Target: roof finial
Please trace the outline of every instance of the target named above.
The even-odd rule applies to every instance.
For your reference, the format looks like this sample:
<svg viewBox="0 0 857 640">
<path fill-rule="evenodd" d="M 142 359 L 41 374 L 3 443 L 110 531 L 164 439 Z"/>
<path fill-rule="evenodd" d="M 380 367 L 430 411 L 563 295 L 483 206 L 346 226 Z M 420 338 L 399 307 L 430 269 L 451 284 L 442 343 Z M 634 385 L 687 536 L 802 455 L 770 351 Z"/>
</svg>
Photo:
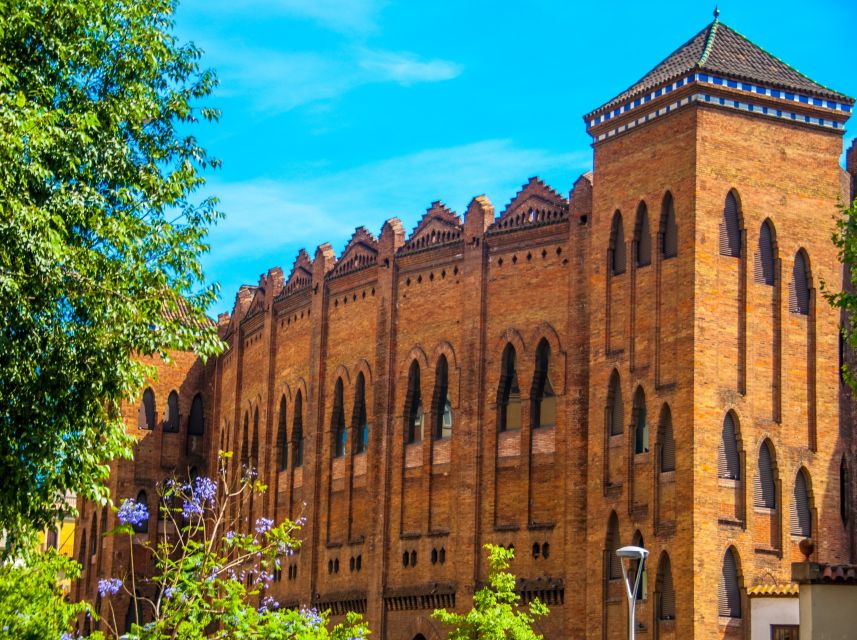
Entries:
<svg viewBox="0 0 857 640">
<path fill-rule="evenodd" d="M 719 19 L 720 11 L 717 5 L 715 5 L 715 8 L 713 13 L 715 20 L 718 20 Z"/>
</svg>

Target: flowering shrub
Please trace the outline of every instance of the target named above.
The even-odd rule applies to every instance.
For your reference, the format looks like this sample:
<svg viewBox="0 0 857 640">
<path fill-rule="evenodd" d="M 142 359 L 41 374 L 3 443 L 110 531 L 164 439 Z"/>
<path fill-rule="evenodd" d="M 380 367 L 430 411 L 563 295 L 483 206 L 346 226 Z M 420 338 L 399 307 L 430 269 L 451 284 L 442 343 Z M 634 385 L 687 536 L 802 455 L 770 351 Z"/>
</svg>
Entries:
<svg viewBox="0 0 857 640">
<path fill-rule="evenodd" d="M 164 638 L 222 639 L 265 638 L 291 640 L 354 640 L 367 637 L 370 633 L 358 614 L 349 614 L 345 622 L 328 630 L 328 614 L 311 609 L 285 609 L 267 591 L 284 558 L 298 550 L 299 543 L 295 536 L 304 521 L 275 523 L 271 518 L 259 517 L 253 524 L 232 516 L 241 510 L 233 507 L 266 490 L 253 472 L 247 469 L 233 488 L 227 480 L 227 462 L 232 454 L 221 453 L 218 479 L 194 478 L 189 482 L 167 481 L 161 491 L 161 512 L 164 523 L 157 545 L 151 546 L 157 574 L 150 579 L 135 575 L 133 564 L 127 577 L 100 579 L 98 589 L 101 600 L 101 630 L 107 637 L 131 640 L 152 640 Z M 144 506 L 130 499 L 123 502 L 117 515 L 121 524 L 112 534 L 128 535 L 130 545 L 141 543 L 134 541 L 134 528 L 149 517 Z M 125 629 L 125 604 L 130 600 L 130 629 Z"/>
</svg>

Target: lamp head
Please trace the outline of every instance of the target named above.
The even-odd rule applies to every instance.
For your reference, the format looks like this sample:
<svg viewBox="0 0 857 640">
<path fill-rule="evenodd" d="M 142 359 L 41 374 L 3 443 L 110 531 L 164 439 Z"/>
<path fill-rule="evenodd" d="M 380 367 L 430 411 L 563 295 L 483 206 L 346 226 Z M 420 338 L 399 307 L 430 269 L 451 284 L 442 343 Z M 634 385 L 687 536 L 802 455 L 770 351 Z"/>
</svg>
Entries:
<svg viewBox="0 0 857 640">
<path fill-rule="evenodd" d="M 649 552 L 647 549 L 635 546 L 628 546 L 617 549 L 616 554 L 619 558 L 627 558 L 635 560 L 643 560 L 648 556 Z"/>
</svg>

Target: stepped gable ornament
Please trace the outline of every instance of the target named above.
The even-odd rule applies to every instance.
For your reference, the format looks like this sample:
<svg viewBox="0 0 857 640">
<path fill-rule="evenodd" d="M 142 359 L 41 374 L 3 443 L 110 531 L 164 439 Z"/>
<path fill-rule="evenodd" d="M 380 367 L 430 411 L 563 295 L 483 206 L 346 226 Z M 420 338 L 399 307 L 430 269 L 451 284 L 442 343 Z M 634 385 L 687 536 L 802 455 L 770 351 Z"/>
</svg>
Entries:
<svg viewBox="0 0 857 640">
<path fill-rule="evenodd" d="M 252 302 L 254 298 L 257 287 L 253 285 L 245 285 L 240 286 L 236 295 L 232 313 L 230 317 L 228 326 L 224 334 L 224 339 L 230 338 L 237 330 L 240 324 L 248 314 Z"/>
<path fill-rule="evenodd" d="M 346 275 L 377 264 L 378 248 L 378 241 L 365 227 L 360 226 L 355 231 L 339 259 L 326 278 L 331 279 Z"/>
<path fill-rule="evenodd" d="M 312 262 L 306 250 L 301 248 L 297 256 L 288 279 L 279 295 L 278 294 L 277 299 L 281 299 L 293 293 L 310 288 L 312 281 Z"/>
<path fill-rule="evenodd" d="M 460 241 L 463 235 L 463 222 L 457 214 L 440 201 L 434 201 L 427 210 L 402 248 L 400 252 L 413 252 L 444 245 L 454 242 Z"/>
<path fill-rule="evenodd" d="M 532 177 L 519 191 L 489 228 L 488 233 L 499 233 L 519 228 L 553 224 L 567 219 L 569 210 L 569 203 L 564 197 L 537 177 Z"/>
</svg>

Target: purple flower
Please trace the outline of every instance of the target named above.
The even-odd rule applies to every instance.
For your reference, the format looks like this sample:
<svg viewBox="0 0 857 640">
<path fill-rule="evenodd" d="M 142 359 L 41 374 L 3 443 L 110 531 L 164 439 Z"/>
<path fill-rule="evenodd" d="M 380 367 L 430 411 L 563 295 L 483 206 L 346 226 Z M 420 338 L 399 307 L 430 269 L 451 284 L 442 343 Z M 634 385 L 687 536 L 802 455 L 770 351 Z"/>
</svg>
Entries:
<svg viewBox="0 0 857 640">
<path fill-rule="evenodd" d="M 226 532 L 225 536 L 225 540 L 230 543 L 233 541 L 236 536 L 237 535 L 235 531 L 231 531 Z"/>
<path fill-rule="evenodd" d="M 200 504 L 207 503 L 212 507 L 214 506 L 215 499 L 217 491 L 217 483 L 213 480 L 207 477 L 198 477 L 194 479 L 193 492 L 194 496 Z"/>
<path fill-rule="evenodd" d="M 270 530 L 273 525 L 273 520 L 265 517 L 261 517 L 256 520 L 255 529 L 256 533 L 263 534 L 269 530 Z"/>
<path fill-rule="evenodd" d="M 121 589 L 123 584 L 121 580 L 117 578 L 99 579 L 98 586 L 98 592 L 100 596 L 105 597 L 109 595 L 116 595 Z"/>
<path fill-rule="evenodd" d="M 166 587 L 164 590 L 163 594 L 164 598 L 168 600 L 173 598 L 175 592 L 175 588 L 173 587 Z"/>
<path fill-rule="evenodd" d="M 129 524 L 134 527 L 138 527 L 148 521 L 149 515 L 147 506 L 143 503 L 139 503 L 132 499 L 126 499 L 119 508 L 118 514 L 118 518 L 121 524 Z"/>
<path fill-rule="evenodd" d="M 203 507 L 194 499 L 189 500 L 184 500 L 182 507 L 182 511 L 184 518 L 188 519 L 194 516 L 201 515 L 203 512 Z"/>
<path fill-rule="evenodd" d="M 273 598 L 267 595 L 262 601 L 261 605 L 258 609 L 258 613 L 263 613 L 271 609 L 275 610 L 279 608 L 279 603 Z"/>
<path fill-rule="evenodd" d="M 300 611 L 300 615 L 308 622 L 314 626 L 319 626 L 323 623 L 323 619 L 318 613 L 317 609 L 313 608 L 309 609 L 303 608 Z"/>
</svg>

